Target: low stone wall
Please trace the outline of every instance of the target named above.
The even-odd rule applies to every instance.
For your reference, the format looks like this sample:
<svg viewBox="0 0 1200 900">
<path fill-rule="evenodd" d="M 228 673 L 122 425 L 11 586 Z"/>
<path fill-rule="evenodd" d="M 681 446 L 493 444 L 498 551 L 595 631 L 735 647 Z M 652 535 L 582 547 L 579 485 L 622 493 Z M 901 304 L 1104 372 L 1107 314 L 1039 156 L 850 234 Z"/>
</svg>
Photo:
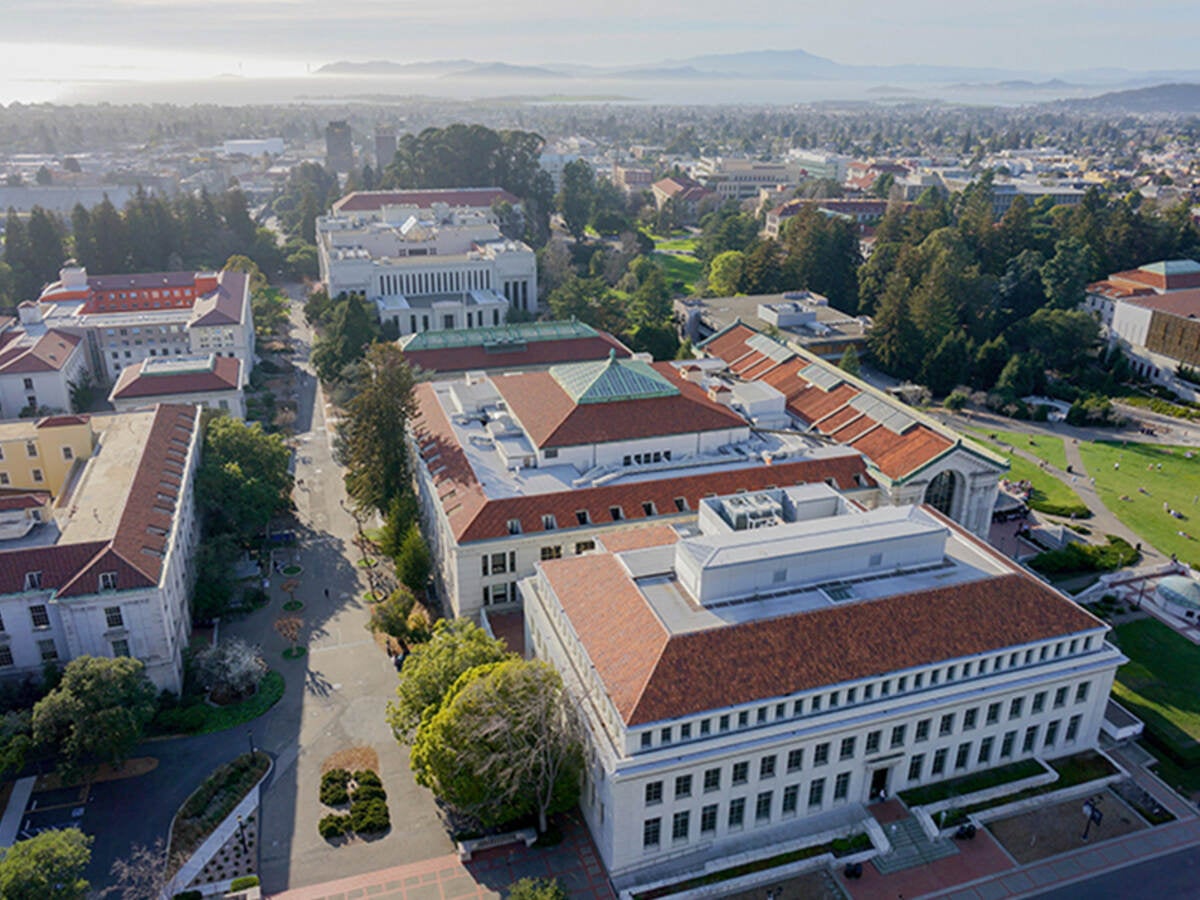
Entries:
<svg viewBox="0 0 1200 900">
<path fill-rule="evenodd" d="M 473 853 L 513 843 L 523 842 L 527 848 L 537 841 L 537 832 L 533 827 L 509 832 L 456 842 L 457 853 L 461 861 L 471 861 Z"/>
</svg>

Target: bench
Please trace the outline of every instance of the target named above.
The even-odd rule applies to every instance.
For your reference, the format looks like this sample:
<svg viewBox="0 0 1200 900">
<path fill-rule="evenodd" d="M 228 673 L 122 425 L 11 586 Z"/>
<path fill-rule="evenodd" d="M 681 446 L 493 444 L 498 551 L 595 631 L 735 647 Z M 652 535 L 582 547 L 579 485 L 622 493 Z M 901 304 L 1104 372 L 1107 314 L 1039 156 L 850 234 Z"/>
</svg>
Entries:
<svg viewBox="0 0 1200 900">
<path fill-rule="evenodd" d="M 459 859 L 464 862 L 472 860 L 473 853 L 521 841 L 529 848 L 537 839 L 537 831 L 531 827 L 510 832 L 459 841 L 456 844 Z"/>
</svg>

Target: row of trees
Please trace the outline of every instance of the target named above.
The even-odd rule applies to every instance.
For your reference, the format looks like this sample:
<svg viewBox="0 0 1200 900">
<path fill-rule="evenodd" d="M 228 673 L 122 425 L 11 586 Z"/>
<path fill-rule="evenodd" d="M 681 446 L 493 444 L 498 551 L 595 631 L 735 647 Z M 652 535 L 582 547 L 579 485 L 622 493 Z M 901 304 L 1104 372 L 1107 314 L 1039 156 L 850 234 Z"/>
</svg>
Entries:
<svg viewBox="0 0 1200 900">
<path fill-rule="evenodd" d="M 490 637 L 467 619 L 436 622 L 431 640 L 413 650 L 404 667 L 396 698 L 388 707 L 388 720 L 398 740 L 411 742 L 411 764 L 419 784 L 430 788 L 440 800 L 486 827 L 535 817 L 539 831 L 546 831 L 549 815 L 568 809 L 577 802 L 583 763 L 580 724 L 557 672 L 543 661 L 524 661 L 508 653 L 503 643 Z"/>
</svg>

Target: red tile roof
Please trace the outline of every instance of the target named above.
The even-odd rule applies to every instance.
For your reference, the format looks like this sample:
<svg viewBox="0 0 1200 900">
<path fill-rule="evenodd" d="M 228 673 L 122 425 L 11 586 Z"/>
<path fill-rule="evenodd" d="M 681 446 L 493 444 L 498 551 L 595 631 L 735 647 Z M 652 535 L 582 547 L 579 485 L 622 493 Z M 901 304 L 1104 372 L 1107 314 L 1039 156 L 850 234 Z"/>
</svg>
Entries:
<svg viewBox="0 0 1200 900">
<path fill-rule="evenodd" d="M 443 203 L 452 207 L 490 207 L 493 203 L 503 201 L 515 205 L 520 204 L 520 199 L 504 189 L 495 187 L 482 187 L 436 190 L 366 191 L 352 192 L 334 203 L 332 208 L 335 213 L 350 212 L 379 211 L 384 205 L 412 205 L 423 209 L 432 207 L 436 203 Z"/>
<path fill-rule="evenodd" d="M 194 318 L 189 322 L 190 326 L 205 326 L 237 324 L 242 321 L 242 315 L 248 293 L 249 279 L 246 273 L 224 270 L 219 274 L 217 285 L 203 296 L 198 298 L 193 306 Z"/>
<path fill-rule="evenodd" d="M 138 364 L 123 369 L 110 395 L 110 399 L 126 399 L 175 396 L 187 394 L 235 390 L 240 386 L 241 361 L 237 358 L 217 356 L 213 358 L 211 368 L 204 371 L 189 371 L 143 374 L 143 368 L 153 360 L 145 360 Z M 179 361 L 172 357 L 172 362 Z"/>
<path fill-rule="evenodd" d="M 880 426 L 878 422 L 849 404 L 868 392 L 847 379 L 828 392 L 799 374 L 818 358 L 796 352 L 786 361 L 766 368 L 761 361 L 769 358 L 747 342 L 760 332 L 739 322 L 716 334 L 701 346 L 709 356 L 724 360 L 732 373 L 748 380 L 760 380 L 784 394 L 788 412 L 823 434 L 852 447 L 865 455 L 879 472 L 893 480 L 902 479 L 927 465 L 957 444 L 956 440 L 919 421 L 915 421 L 898 434 Z M 902 403 L 888 399 L 897 409 L 906 410 Z"/>
<path fill-rule="evenodd" d="M 571 446 L 746 427 L 746 423 L 739 415 L 710 399 L 701 387 L 682 378 L 670 363 L 655 363 L 653 368 L 673 383 L 680 393 L 674 396 L 576 404 L 549 372 L 529 372 L 495 377 L 493 383 L 511 411 L 538 448 Z"/>
<path fill-rule="evenodd" d="M 509 534 L 508 521 L 517 520 L 523 533 L 543 531 L 542 515 L 554 515 L 560 530 L 578 527 L 576 511 L 586 510 L 592 526 L 614 523 L 610 508 L 621 507 L 624 521 L 639 522 L 647 518 L 642 503 L 652 503 L 658 516 L 677 515 L 675 498 L 682 498 L 693 512 L 703 496 L 802 483 L 819 483 L 831 477 L 842 489 L 873 485 L 862 457 L 853 454 L 808 460 L 792 460 L 748 468 L 716 470 L 689 470 L 693 475 L 672 471 L 662 479 L 615 483 L 599 487 L 495 499 L 487 498 L 429 382 L 416 385 L 415 396 L 418 413 L 413 422 L 414 432 L 454 536 L 459 543 L 500 538 Z"/>
<path fill-rule="evenodd" d="M 1200 318 L 1200 289 L 1188 289 L 1157 295 L 1148 295 L 1129 298 L 1126 302 L 1135 305 L 1182 318 Z"/>
<path fill-rule="evenodd" d="M 64 415 L 48 416 L 36 421 L 35 428 L 47 428 L 86 424 L 91 418 L 86 415 L 75 415 Z"/>
<path fill-rule="evenodd" d="M 0 338 L 0 374 L 26 374 L 59 371 L 64 367 L 80 342 L 82 338 L 51 328 L 43 335 L 31 341 L 24 341 L 25 333 L 21 331 L 4 332 Z"/>
<path fill-rule="evenodd" d="M 22 492 L 0 495 L 0 511 L 7 511 L 28 509 L 44 507 L 51 499 L 49 492 Z"/>
<path fill-rule="evenodd" d="M 614 554 L 634 550 L 675 544 L 679 539 L 679 533 L 668 524 L 660 524 L 624 529 L 611 534 L 606 534 L 601 540 L 604 550 Z"/>
<path fill-rule="evenodd" d="M 618 358 L 629 358 L 632 352 L 612 335 L 602 333 L 597 336 L 532 342 L 514 347 L 486 348 L 482 346 L 408 351 L 403 354 L 410 363 L 428 371 L 451 372 L 478 370 L 528 368 L 566 363 L 606 359 L 613 350 Z"/>
<path fill-rule="evenodd" d="M 596 554 L 542 563 L 541 568 L 625 723 L 634 726 L 790 695 L 808 690 L 1103 627 L 1103 622 L 1027 574 L 1014 573 L 957 585 L 726 626 L 670 635 L 615 556 Z"/>
</svg>

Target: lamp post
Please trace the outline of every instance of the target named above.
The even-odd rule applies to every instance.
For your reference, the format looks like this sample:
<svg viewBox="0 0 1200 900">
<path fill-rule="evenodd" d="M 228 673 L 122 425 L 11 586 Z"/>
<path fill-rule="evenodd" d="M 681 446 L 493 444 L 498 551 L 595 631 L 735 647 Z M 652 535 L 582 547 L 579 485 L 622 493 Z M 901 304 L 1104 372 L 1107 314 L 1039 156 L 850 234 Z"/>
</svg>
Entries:
<svg viewBox="0 0 1200 900">
<path fill-rule="evenodd" d="M 252 730 L 248 730 L 247 732 L 249 747 L 249 751 L 252 756 L 256 753 L 255 745 L 253 739 L 253 735 Z"/>
<path fill-rule="evenodd" d="M 1102 798 L 1098 795 L 1090 798 L 1083 804 L 1083 811 L 1086 817 L 1086 822 L 1084 831 L 1082 835 L 1082 840 L 1086 842 L 1088 838 L 1090 827 L 1093 823 L 1099 826 L 1104 816 L 1097 806 Z"/>
<path fill-rule="evenodd" d="M 248 853 L 247 843 L 245 833 L 245 826 L 242 815 L 238 814 L 237 817 L 237 821 L 242 849 L 244 854 Z"/>
</svg>

